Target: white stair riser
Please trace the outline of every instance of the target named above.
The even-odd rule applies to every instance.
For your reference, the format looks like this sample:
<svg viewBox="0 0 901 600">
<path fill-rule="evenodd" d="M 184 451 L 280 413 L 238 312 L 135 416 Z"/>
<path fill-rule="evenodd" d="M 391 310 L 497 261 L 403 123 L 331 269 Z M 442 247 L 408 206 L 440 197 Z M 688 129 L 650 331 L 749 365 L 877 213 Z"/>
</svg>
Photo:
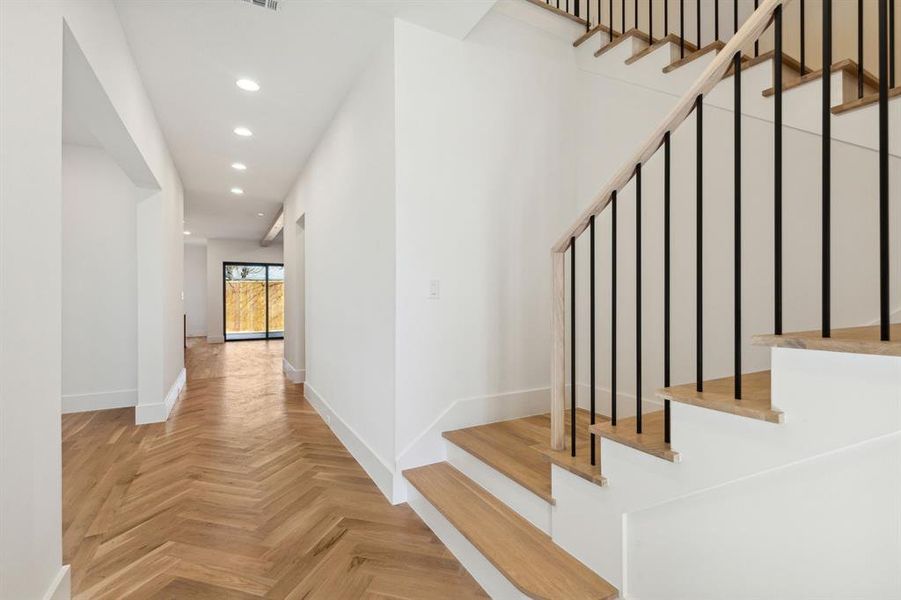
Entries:
<svg viewBox="0 0 901 600">
<path fill-rule="evenodd" d="M 485 556 L 477 549 L 424 497 L 411 485 L 407 483 L 407 502 L 473 577 L 494 600 L 519 600 L 527 598 L 495 568 Z"/>
<path fill-rule="evenodd" d="M 526 519 L 536 527 L 545 533 L 550 534 L 551 530 L 551 505 L 543 499 L 451 442 L 447 442 L 447 461 L 461 472 L 484 488 L 490 493 Z"/>
</svg>

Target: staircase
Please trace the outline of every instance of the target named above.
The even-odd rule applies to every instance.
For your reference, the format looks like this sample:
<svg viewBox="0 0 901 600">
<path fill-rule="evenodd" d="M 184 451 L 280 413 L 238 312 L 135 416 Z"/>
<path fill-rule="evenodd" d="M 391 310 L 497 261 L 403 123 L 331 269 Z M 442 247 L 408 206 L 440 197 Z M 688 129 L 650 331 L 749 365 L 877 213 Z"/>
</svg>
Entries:
<svg viewBox="0 0 901 600">
<path fill-rule="evenodd" d="M 600 192 L 553 248 L 553 331 L 551 404 L 549 413 L 446 432 L 447 461 L 405 471 L 411 505 L 494 598 L 568 598 L 901 598 L 901 576 L 890 567 L 901 559 L 901 514 L 891 508 L 901 495 L 901 326 L 890 319 L 889 205 L 901 207 L 896 190 L 889 200 L 890 138 L 901 126 L 901 88 L 889 86 L 897 69 L 893 61 L 881 61 L 875 76 L 848 59 L 833 62 L 827 45 L 821 58 L 828 71 L 811 69 L 806 57 L 790 57 L 782 48 L 784 0 L 762 0 L 728 39 L 687 36 L 677 13 L 666 16 L 665 29 L 626 27 L 626 11 L 613 17 L 619 3 L 563 3 L 528 0 L 586 29 L 573 43 L 584 65 L 624 78 L 630 69 L 653 69 L 666 79 L 697 68 L 671 112 Z M 787 128 L 805 129 L 808 116 L 822 124 L 823 181 L 861 174 L 841 173 L 832 153 L 833 142 L 868 144 L 878 156 L 876 193 L 860 200 L 878 204 L 875 292 L 876 324 L 833 328 L 851 318 L 829 302 L 842 283 L 829 277 L 843 222 L 830 220 L 832 184 L 814 190 L 823 213 L 810 216 L 806 227 L 822 229 L 821 259 L 811 265 L 784 235 L 793 198 L 783 194 L 783 172 L 792 169 L 793 154 L 782 147 Z M 700 183 L 688 194 L 677 185 L 673 158 L 692 140 L 691 177 L 704 183 L 705 107 L 732 109 L 734 128 L 713 132 L 734 142 L 734 171 L 719 174 L 735 192 L 729 197 L 707 198 Z M 821 274 L 812 309 L 822 321 L 816 330 L 782 327 L 797 310 L 783 311 L 785 274 L 808 270 Z M 772 331 L 746 331 L 754 307 L 741 300 L 762 284 L 745 273 L 759 273 L 766 264 Z M 772 123 L 771 155 L 741 155 L 749 117 Z M 711 269 L 703 243 L 711 229 L 730 239 L 732 270 Z M 711 273 L 733 292 L 729 313 L 704 305 Z M 839 540 L 858 538 L 880 557 L 861 561 L 831 546 L 830 526 Z M 741 179 L 758 177 L 760 161 L 772 166 L 768 197 L 747 193 Z M 880 518 L 885 527 L 874 529 L 865 517 L 852 527 L 830 521 L 835 506 Z M 741 221 L 765 201 L 772 218 L 765 235 L 760 220 Z M 779 572 L 787 560 L 816 577 L 797 582 Z M 885 1 L 879 45 L 885 51 L 894 35 Z M 741 254 L 757 238 L 767 240 L 766 261 Z M 683 202 L 693 209 L 689 236 L 677 229 Z M 759 354 L 748 359 L 749 345 L 770 350 L 770 368 L 760 369 Z M 717 211 L 704 212 L 713 202 L 734 207 L 725 222 Z M 663 279 L 650 286 L 643 267 L 659 266 Z M 607 280 L 597 281 L 598 253 L 609 265 Z M 796 485 L 825 494 L 811 499 L 792 492 Z M 652 245 L 641 217 L 658 223 Z M 815 95 L 809 110 L 783 110 L 792 101 L 804 106 Z M 694 270 L 673 271 L 688 254 Z M 878 123 L 878 140 L 868 138 L 871 130 L 861 123 Z M 653 294 L 654 310 L 647 309 L 642 287 Z M 600 318 L 609 322 L 605 335 L 597 336 Z M 628 209 L 632 231 L 619 224 Z M 629 287 L 631 309 L 619 296 Z M 721 373 L 724 354 L 733 368 Z"/>
</svg>

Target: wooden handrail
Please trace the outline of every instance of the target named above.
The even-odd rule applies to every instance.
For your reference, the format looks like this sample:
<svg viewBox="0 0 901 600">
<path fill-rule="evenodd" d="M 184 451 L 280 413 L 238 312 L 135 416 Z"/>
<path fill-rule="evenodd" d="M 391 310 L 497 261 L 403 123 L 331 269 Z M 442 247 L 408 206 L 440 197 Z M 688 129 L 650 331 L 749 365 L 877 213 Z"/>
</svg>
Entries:
<svg viewBox="0 0 901 600">
<path fill-rule="evenodd" d="M 743 48 L 757 40 L 770 24 L 777 8 L 788 4 L 791 0 L 764 0 L 681 98 L 660 125 L 620 169 L 607 185 L 596 196 L 589 207 L 581 214 L 576 222 L 561 236 L 552 249 L 552 319 L 553 337 L 551 376 L 551 445 L 554 450 L 564 449 L 564 424 L 566 380 L 565 365 L 565 287 L 564 254 L 571 244 L 571 240 L 579 236 L 588 226 L 591 218 L 601 213 L 609 203 L 613 193 L 622 190 L 631 180 L 639 164 L 644 165 L 656 152 L 663 143 L 666 134 L 675 130 L 693 111 L 696 99 L 707 94 L 718 84 L 732 64 L 733 58 Z"/>
<path fill-rule="evenodd" d="M 578 237 L 587 227 L 591 216 L 598 215 L 608 204 L 613 191 L 620 192 L 632 178 L 636 167 L 640 162 L 643 166 L 663 143 L 664 135 L 679 126 L 693 110 L 695 99 L 700 95 L 705 95 L 712 90 L 731 66 L 733 56 L 748 44 L 753 43 L 767 28 L 777 7 L 787 5 L 791 0 L 764 0 L 756 11 L 751 15 L 690 88 L 681 98 L 674 108 L 634 155 L 627 160 L 608 185 L 597 194 L 591 204 L 580 216 L 573 226 L 568 229 L 557 241 L 552 251 L 556 253 L 565 252 L 569 245 L 571 237 Z"/>
</svg>

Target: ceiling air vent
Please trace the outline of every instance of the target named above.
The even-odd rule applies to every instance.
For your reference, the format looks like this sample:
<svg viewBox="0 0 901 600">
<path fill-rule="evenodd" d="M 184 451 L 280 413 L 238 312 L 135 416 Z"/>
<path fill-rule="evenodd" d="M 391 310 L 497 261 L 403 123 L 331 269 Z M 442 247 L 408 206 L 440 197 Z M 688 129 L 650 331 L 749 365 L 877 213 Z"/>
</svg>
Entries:
<svg viewBox="0 0 901 600">
<path fill-rule="evenodd" d="M 243 0 L 246 2 L 260 7 L 267 8 L 273 10 L 277 10 L 278 6 L 278 0 Z"/>
</svg>

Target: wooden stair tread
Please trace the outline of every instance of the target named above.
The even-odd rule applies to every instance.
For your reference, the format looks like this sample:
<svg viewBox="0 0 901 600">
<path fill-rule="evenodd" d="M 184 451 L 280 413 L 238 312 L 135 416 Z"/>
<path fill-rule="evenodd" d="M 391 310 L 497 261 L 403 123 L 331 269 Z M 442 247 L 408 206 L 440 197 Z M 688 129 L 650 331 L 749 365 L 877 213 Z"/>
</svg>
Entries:
<svg viewBox="0 0 901 600">
<path fill-rule="evenodd" d="M 774 423 L 783 423 L 783 413 L 771 407 L 771 371 L 761 371 L 759 372 L 742 374 L 742 400 L 736 400 L 734 394 L 734 376 L 704 381 L 702 392 L 698 392 L 694 382 L 658 390 L 657 396 L 669 400 Z"/>
<path fill-rule="evenodd" d="M 796 80 L 783 85 L 783 92 L 789 91 L 809 82 L 822 80 L 823 70 L 819 70 L 811 71 Z M 848 59 L 833 63 L 831 71 L 832 73 L 843 71 L 856 78 L 859 69 L 857 64 L 854 60 Z M 864 85 L 872 87 L 878 87 L 878 79 L 866 70 L 864 70 Z M 766 89 L 762 92 L 763 96 L 768 97 L 775 94 L 775 89 L 771 87 Z"/>
<path fill-rule="evenodd" d="M 632 64 L 663 46 L 670 44 L 679 45 L 680 41 L 680 37 L 674 34 L 668 34 L 668 35 L 655 41 L 646 48 L 631 57 L 624 62 L 627 64 Z M 693 52 L 697 50 L 695 46 L 686 41 L 685 45 L 687 50 Z"/>
<path fill-rule="evenodd" d="M 901 356 L 901 324 L 891 324 L 890 329 L 890 335 L 891 341 L 880 341 L 879 326 L 869 326 L 833 329 L 829 338 L 823 338 L 820 330 L 786 333 L 781 335 L 769 334 L 761 334 L 752 336 L 752 343 L 758 345 L 785 348 L 803 349 L 873 355 Z"/>
<path fill-rule="evenodd" d="M 588 429 L 603 438 L 609 439 L 668 461 L 679 462 L 679 453 L 672 450 L 669 444 L 664 441 L 664 414 L 662 410 L 642 414 L 642 434 L 636 433 L 636 417 L 617 419 L 617 425 L 613 426 L 610 422 L 598 423 Z"/>
<path fill-rule="evenodd" d="M 549 437 L 549 424 L 547 432 L 540 430 L 541 440 L 530 438 L 528 430 L 528 423 L 519 423 L 522 427 L 517 427 L 511 422 L 501 422 L 444 432 L 443 437 L 540 497 L 549 503 L 553 503 L 553 498 L 551 493 L 550 466 L 546 458 L 539 452 L 531 451 L 532 447 L 541 442 L 547 445 Z"/>
<path fill-rule="evenodd" d="M 555 450 L 545 444 L 540 451 L 553 464 L 597 485 L 607 485 L 607 478 L 601 474 L 601 457 L 600 448 L 597 449 L 595 464 L 591 465 L 591 438 L 584 433 L 592 428 L 589 421 L 590 412 L 583 409 L 578 409 L 579 418 L 576 419 L 576 453 L 574 457 L 570 448 L 570 437 L 566 436 L 566 447 L 561 450 Z M 596 424 L 609 422 L 611 418 L 601 415 L 595 415 Z M 568 424 L 570 411 L 566 411 L 563 416 L 563 422 Z"/>
<path fill-rule="evenodd" d="M 711 52 L 717 52 L 721 50 L 725 47 L 725 43 L 721 41 L 715 41 L 695 51 L 690 54 L 686 54 L 684 58 L 680 58 L 664 68 L 662 72 L 668 73 L 685 65 Z"/>
<path fill-rule="evenodd" d="M 840 114 L 877 103 L 879 99 L 879 93 L 876 92 L 835 106 L 831 109 L 833 114 Z M 889 99 L 901 96 L 901 86 L 889 89 L 888 95 Z"/>
<path fill-rule="evenodd" d="M 586 432 L 590 422 L 590 412 L 580 407 L 577 411 L 577 456 L 573 459 L 569 447 L 561 451 L 550 450 L 550 413 L 536 415 L 443 432 L 443 437 L 549 503 L 554 503 L 551 491 L 551 464 L 555 464 L 598 485 L 604 485 L 606 481 L 601 475 L 599 465 L 590 466 L 590 455 L 589 438 Z M 564 422 L 569 423 L 569 410 L 564 412 Z M 608 418 L 597 414 L 596 421 L 604 421 Z"/>
<path fill-rule="evenodd" d="M 620 34 L 606 25 L 601 24 L 597 24 L 583 34 L 573 42 L 573 47 L 578 47 L 599 32 L 602 32 L 607 34 L 614 38 L 619 36 Z"/>
<path fill-rule="evenodd" d="M 555 544 L 550 538 L 474 482 L 447 463 L 438 463 L 404 471 L 405 478 L 471 543 L 520 591 L 532 598 L 547 599 L 616 599 L 619 591 Z"/>
<path fill-rule="evenodd" d="M 649 37 L 642 31 L 633 28 L 627 31 L 623 34 L 617 37 L 612 41 L 601 48 L 594 53 L 594 57 L 599 57 L 608 51 L 614 48 L 625 41 L 634 38 L 636 38 L 646 43 L 650 43 Z"/>
<path fill-rule="evenodd" d="M 744 71 L 752 67 L 775 58 L 775 51 L 772 50 L 762 53 L 755 57 L 746 57 L 741 64 L 741 70 Z M 800 76 L 801 67 L 799 62 L 783 52 L 783 74 L 784 76 L 786 68 L 790 71 L 796 72 Z M 730 67 L 723 76 L 723 80 L 734 75 L 734 67 Z M 788 84 L 784 82 L 783 87 Z"/>
<path fill-rule="evenodd" d="M 583 26 L 587 26 L 588 22 L 585 20 L 556 7 L 546 3 L 542 0 L 528 0 L 530 3 L 550 11 L 558 15 L 569 19 Z"/>
</svg>

